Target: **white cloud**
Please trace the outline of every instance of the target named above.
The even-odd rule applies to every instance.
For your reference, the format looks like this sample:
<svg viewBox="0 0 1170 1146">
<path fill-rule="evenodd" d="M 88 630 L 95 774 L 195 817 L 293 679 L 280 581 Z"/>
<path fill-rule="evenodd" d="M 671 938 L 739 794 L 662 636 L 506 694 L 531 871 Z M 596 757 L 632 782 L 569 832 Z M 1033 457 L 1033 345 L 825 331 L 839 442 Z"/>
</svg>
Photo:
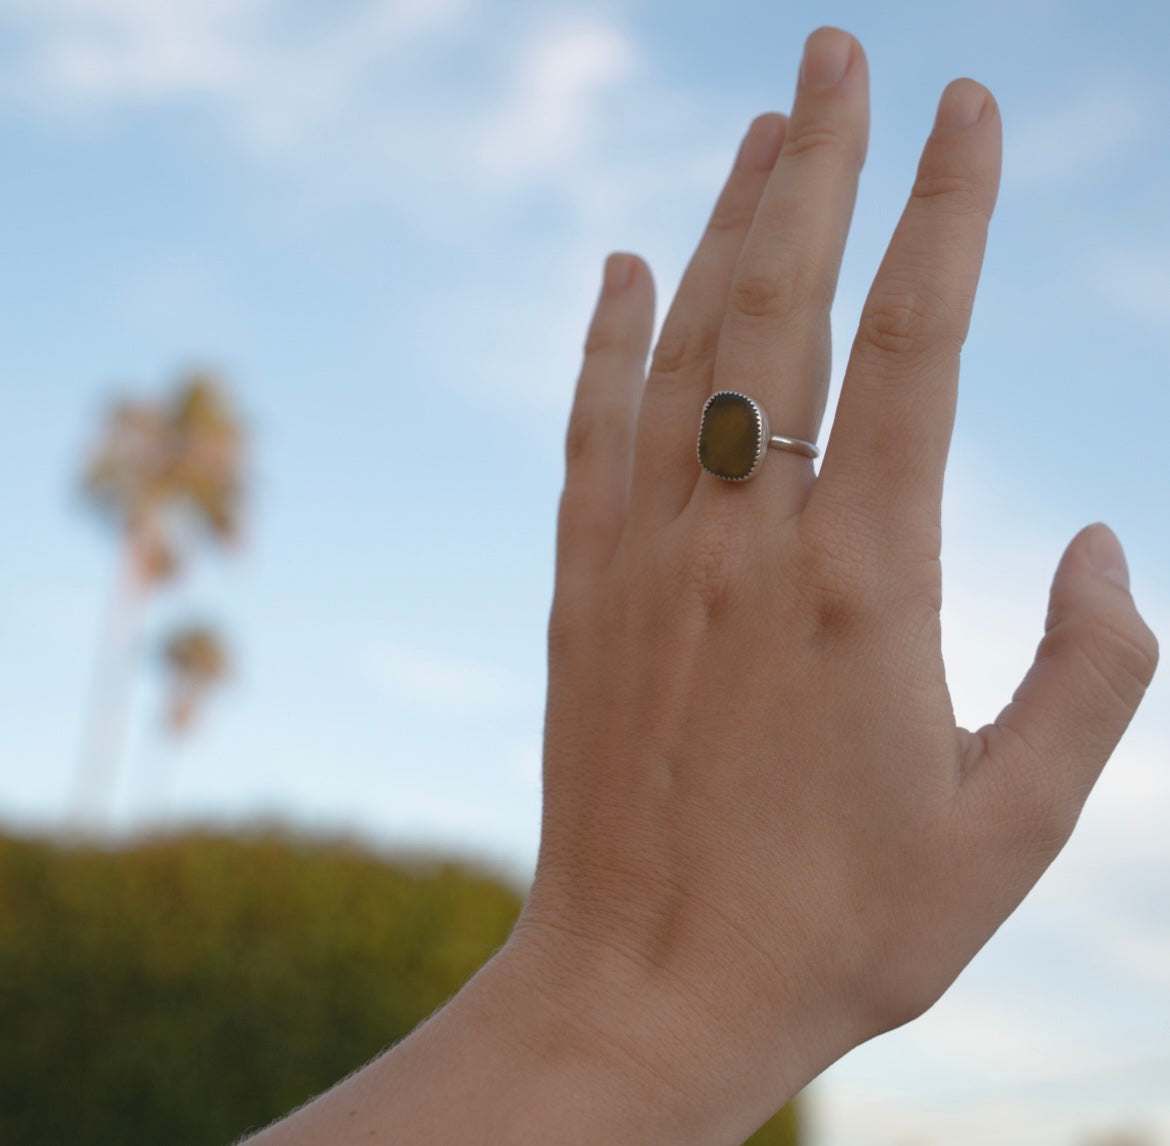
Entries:
<svg viewBox="0 0 1170 1146">
<path fill-rule="evenodd" d="M 186 104 L 211 110 L 228 130 L 260 149 L 279 150 L 302 143 L 307 136 L 324 136 L 362 113 L 363 91 L 371 72 L 395 64 L 429 34 L 451 30 L 468 8 L 468 0 L 369 0 L 344 15 L 304 19 L 281 0 L 173 0 L 163 5 L 150 0 L 19 0 L 7 13 L 24 47 L 3 87 L 10 101 L 59 115 L 88 119 L 127 109 L 153 109 L 170 104 Z"/>
<path fill-rule="evenodd" d="M 599 104 L 606 91 L 629 79 L 635 68 L 635 54 L 631 41 L 610 24 L 595 22 L 548 30 L 535 39 L 523 51 L 510 96 L 479 124 L 471 156 L 483 172 L 502 178 L 529 177 L 536 171 L 562 170 L 567 159 L 575 158 L 597 141 Z"/>
<path fill-rule="evenodd" d="M 40 70 L 47 85 L 85 100 L 112 101 L 151 99 L 186 92 L 225 93 L 241 83 L 241 42 L 267 5 L 263 0 L 206 0 L 200 3 L 153 4 L 148 0 L 59 0 L 27 9 L 32 21 L 42 32 Z"/>
<path fill-rule="evenodd" d="M 633 37 L 612 14 L 593 13 L 488 20 L 480 0 L 355 0 L 341 8 L 318 8 L 305 20 L 284 0 L 175 0 L 165 5 L 146 0 L 23 0 L 7 18 L 21 33 L 13 74 L 0 80 L 0 101 L 68 123 L 118 125 L 127 116 L 155 116 L 177 108 L 193 112 L 287 184 L 276 216 L 265 214 L 265 225 L 302 228 L 304 215 L 361 202 L 389 209 L 416 240 L 457 255 L 463 272 L 417 300 L 414 327 L 437 375 L 466 382 L 469 399 L 538 415 L 538 432 L 559 437 L 606 251 L 631 246 L 651 259 L 659 284 L 659 321 L 690 251 L 670 214 L 694 220 L 694 241 L 728 168 L 746 118 L 728 102 L 657 83 Z M 557 240 L 518 222 L 531 203 L 556 226 Z M 521 321 L 526 332 L 522 355 L 514 337 Z M 473 49 L 476 67 L 466 68 L 461 57 Z"/>
<path fill-rule="evenodd" d="M 7 13 L 23 44 L 5 88 L 10 102 L 84 120 L 126 110 L 149 112 L 180 103 L 211 111 L 227 131 L 265 154 L 307 149 L 336 156 L 338 142 L 351 144 L 356 165 L 368 164 L 371 155 L 405 161 L 424 177 L 427 166 L 455 174 L 472 166 L 488 177 L 509 179 L 561 168 L 597 141 L 599 99 L 634 72 L 636 53 L 629 38 L 611 22 L 599 17 L 536 28 L 514 43 L 480 45 L 483 57 L 503 56 L 505 92 L 496 98 L 489 88 L 457 107 L 449 106 L 451 80 L 436 77 L 476 15 L 476 0 L 370 0 L 306 20 L 283 0 L 78 0 L 20 1 Z"/>
<path fill-rule="evenodd" d="M 707 196 L 716 172 L 728 167 L 736 140 L 717 122 L 728 113 L 696 94 L 654 83 L 633 37 L 612 14 L 495 14 L 478 0 L 353 0 L 342 7 L 293 5 L 284 0 L 45 0 L 17 0 L 0 19 L 14 34 L 10 69 L 0 77 L 0 106 L 77 127 L 118 125 L 125 116 L 155 116 L 179 109 L 200 117 L 252 159 L 287 177 L 295 201 L 311 206 L 368 202 L 393 208 L 417 234 L 465 252 L 479 250 L 528 192 L 545 196 L 544 208 L 564 215 L 569 244 L 606 246 L 631 216 L 668 197 L 673 205 L 699 188 Z M 499 300 L 507 313 L 515 313 L 514 299 Z"/>
</svg>

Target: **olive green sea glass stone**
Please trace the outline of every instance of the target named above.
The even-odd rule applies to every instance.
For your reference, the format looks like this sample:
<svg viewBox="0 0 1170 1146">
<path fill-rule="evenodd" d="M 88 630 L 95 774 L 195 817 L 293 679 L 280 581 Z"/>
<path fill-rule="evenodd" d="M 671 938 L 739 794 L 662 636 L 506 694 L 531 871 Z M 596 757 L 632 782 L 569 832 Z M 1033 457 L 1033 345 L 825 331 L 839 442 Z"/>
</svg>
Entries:
<svg viewBox="0 0 1170 1146">
<path fill-rule="evenodd" d="M 753 403 L 743 395 L 727 392 L 714 394 L 706 405 L 703 413 L 699 434 L 699 458 L 704 468 L 720 477 L 741 481 L 750 475 L 756 467 L 761 449 L 762 428 Z"/>
</svg>

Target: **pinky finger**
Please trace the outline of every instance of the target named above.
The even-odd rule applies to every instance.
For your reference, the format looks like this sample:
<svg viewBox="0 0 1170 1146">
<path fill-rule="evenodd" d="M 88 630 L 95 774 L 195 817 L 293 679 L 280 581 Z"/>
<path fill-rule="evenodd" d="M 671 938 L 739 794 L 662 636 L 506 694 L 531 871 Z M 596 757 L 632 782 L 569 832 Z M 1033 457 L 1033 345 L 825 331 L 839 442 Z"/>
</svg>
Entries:
<svg viewBox="0 0 1170 1146">
<path fill-rule="evenodd" d="M 633 254 L 615 253 L 607 258 L 602 289 L 585 342 L 584 361 L 579 376 L 565 440 L 566 474 L 558 519 L 557 542 L 558 578 L 587 576 L 609 562 L 621 534 L 627 514 L 635 426 L 646 373 L 646 363 L 653 331 L 655 299 L 653 281 L 646 263 Z"/>
</svg>

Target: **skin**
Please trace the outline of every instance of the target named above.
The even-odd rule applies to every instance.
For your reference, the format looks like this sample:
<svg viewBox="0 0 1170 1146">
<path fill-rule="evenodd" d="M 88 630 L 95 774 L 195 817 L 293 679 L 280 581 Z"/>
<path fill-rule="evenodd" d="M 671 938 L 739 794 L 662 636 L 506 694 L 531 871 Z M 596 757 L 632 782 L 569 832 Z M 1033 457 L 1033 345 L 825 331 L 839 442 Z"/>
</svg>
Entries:
<svg viewBox="0 0 1170 1146">
<path fill-rule="evenodd" d="M 819 477 L 805 458 L 772 449 L 757 477 L 737 484 L 700 472 L 694 442 L 703 402 L 714 389 L 739 389 L 760 401 L 778 433 L 816 439 L 829 379 L 829 313 L 868 139 L 868 68 L 860 45 L 843 31 L 823 28 L 809 37 L 791 118 L 770 112 L 754 120 L 652 351 L 655 289 L 641 258 L 614 254 L 589 332 L 568 431 L 549 645 L 542 844 L 532 892 L 510 941 L 450 1004 L 395 1049 L 254 1141 L 267 1145 L 365 1142 L 738 1143 L 847 1050 L 929 1009 L 1021 900 L 1067 841 L 1092 786 L 1133 715 L 1157 666 L 1157 641 L 1134 608 L 1120 545 L 1100 523 L 1080 531 L 1059 561 L 1036 662 L 997 719 L 974 732 L 955 725 L 940 648 L 940 500 L 965 339 L 999 180 L 1002 130 L 995 100 L 980 84 L 958 79 L 945 90 L 908 201 L 864 308 Z"/>
</svg>

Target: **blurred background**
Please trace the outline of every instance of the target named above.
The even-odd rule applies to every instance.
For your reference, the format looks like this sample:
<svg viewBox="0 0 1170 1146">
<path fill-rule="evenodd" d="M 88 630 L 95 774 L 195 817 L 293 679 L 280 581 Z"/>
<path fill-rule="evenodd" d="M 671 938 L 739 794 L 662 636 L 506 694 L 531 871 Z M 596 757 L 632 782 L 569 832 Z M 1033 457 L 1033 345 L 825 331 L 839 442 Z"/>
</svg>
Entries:
<svg viewBox="0 0 1170 1146">
<path fill-rule="evenodd" d="M 872 140 L 834 314 L 834 401 L 864 295 L 904 202 L 941 88 L 959 74 L 984 81 L 999 99 L 1005 128 L 1005 171 L 964 367 L 944 508 L 944 643 L 956 715 L 972 727 L 994 718 L 1031 662 L 1059 552 L 1081 525 L 1104 519 L 1126 546 L 1137 604 L 1164 644 L 1170 639 L 1170 386 L 1170 152 L 1169 10 L 1163 3 L 731 3 L 424 0 L 0 0 L 0 828 L 0 959 L 8 960 L 0 1011 L 27 1036 L 0 1071 L 10 1141 L 82 1140 L 66 1122 L 48 1132 L 21 1069 L 30 1040 L 51 1056 L 54 1006 L 69 993 L 95 1027 L 92 1058 L 61 1067 L 77 1081 L 119 1038 L 161 1056 L 181 983 L 188 1015 L 211 1013 L 187 976 L 192 934 L 288 937 L 261 961 L 295 999 L 397 952 L 406 1002 L 388 1002 L 353 1043 L 271 1088 L 272 1111 L 244 1106 L 190 1140 L 220 1142 L 301 1101 L 409 1029 L 501 942 L 534 866 L 539 828 L 545 637 L 564 430 L 585 331 L 609 250 L 637 250 L 654 268 L 661 320 L 750 119 L 789 107 L 804 36 L 824 22 L 849 28 L 867 48 L 872 80 Z M 1170 1144 L 1170 675 L 1163 669 L 1053 869 L 926 1017 L 847 1055 L 802 1096 L 799 1139 L 810 1146 L 1113 1146 Z M 161 1137 L 184 1099 L 159 1095 L 146 1076 L 112 1105 Z M 363 904 L 346 951 L 325 956 L 305 936 L 338 930 L 325 901 Z M 108 1006 L 86 1009 L 89 957 L 116 965 Z M 170 1035 L 212 1057 L 241 1037 L 223 1016 L 206 1037 Z M 373 880 L 346 900 L 318 890 L 357 864 Z M 222 1014 L 243 1015 L 259 996 L 233 979 Z M 290 1051 L 257 1020 L 251 1060 Z M 281 923 L 280 902 L 305 914 Z"/>
</svg>

